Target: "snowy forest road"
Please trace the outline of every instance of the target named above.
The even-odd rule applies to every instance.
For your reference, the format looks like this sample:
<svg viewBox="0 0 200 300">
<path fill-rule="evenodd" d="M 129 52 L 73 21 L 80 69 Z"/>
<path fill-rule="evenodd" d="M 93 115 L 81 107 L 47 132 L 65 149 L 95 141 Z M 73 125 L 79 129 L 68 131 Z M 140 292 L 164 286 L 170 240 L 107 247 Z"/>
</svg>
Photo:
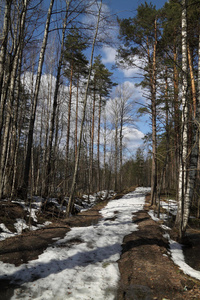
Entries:
<svg viewBox="0 0 200 300">
<path fill-rule="evenodd" d="M 155 299 L 200 299 L 200 289 L 199 282 L 193 280 L 181 272 L 171 259 L 169 251 L 169 242 L 162 236 L 165 232 L 158 222 L 153 221 L 148 213 L 148 208 L 145 204 L 145 194 L 150 190 L 146 188 L 139 188 L 119 199 L 111 200 L 100 212 L 102 217 L 97 224 L 96 220 L 92 225 L 72 227 L 61 240 L 60 237 L 44 251 L 37 259 L 31 260 L 18 266 L 12 264 L 0 262 L 0 283 L 9 279 L 12 293 L 6 298 L 1 298 L 5 300 L 10 299 L 65 300 L 69 299 L 76 300 L 107 300 L 116 299 L 120 300 Z"/>
<path fill-rule="evenodd" d="M 113 299 L 116 297 L 119 277 L 118 261 L 120 257 L 124 236 L 137 229 L 138 226 L 132 222 L 133 214 L 142 209 L 145 202 L 145 193 L 150 190 L 146 188 L 139 188 L 133 192 L 126 195 L 120 199 L 110 201 L 100 212 L 103 218 L 96 224 L 84 227 L 72 227 L 63 239 L 58 239 L 54 244 L 50 246 L 37 258 L 19 266 L 1 262 L 0 267 L 0 272 L 1 280 L 9 279 L 15 285 L 19 286 L 14 289 L 14 293 L 11 299 L 55 299 L 59 300 L 72 299 L 77 300 L 92 299 L 96 300 Z"/>
</svg>

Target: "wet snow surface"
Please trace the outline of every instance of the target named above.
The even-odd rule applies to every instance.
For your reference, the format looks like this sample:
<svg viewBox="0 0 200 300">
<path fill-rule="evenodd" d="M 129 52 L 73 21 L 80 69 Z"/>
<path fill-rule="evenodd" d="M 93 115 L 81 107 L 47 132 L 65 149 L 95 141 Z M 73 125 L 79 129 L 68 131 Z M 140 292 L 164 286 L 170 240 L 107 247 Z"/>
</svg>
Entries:
<svg viewBox="0 0 200 300">
<path fill-rule="evenodd" d="M 13 283 L 20 284 L 20 288 L 15 289 L 12 299 L 63 300 L 69 299 L 78 300 L 87 300 L 91 299 L 98 300 L 107 300 L 114 299 L 117 291 L 117 286 L 119 278 L 119 273 L 117 261 L 120 257 L 121 250 L 121 246 L 124 236 L 135 230 L 138 230 L 138 226 L 132 222 L 133 214 L 142 209 L 145 202 L 145 194 L 151 190 L 148 188 L 138 188 L 133 192 L 128 194 L 120 199 L 110 201 L 106 207 L 101 210 L 102 220 L 94 226 L 73 228 L 66 234 L 65 238 L 56 240 L 54 244 L 47 248 L 45 252 L 36 260 L 31 261 L 18 267 L 0 262 L 0 279 L 11 279 Z M 191 272 L 191 268 L 185 264 L 182 252 L 181 245 L 169 240 L 171 247 L 171 252 L 173 260 L 181 267 L 185 268 L 184 272 L 198 276 L 200 272 L 195 271 L 195 274 Z M 175 209 L 175 204 L 173 203 Z"/>
<path fill-rule="evenodd" d="M 120 257 L 121 250 L 121 246 L 124 236 L 137 229 L 137 225 L 133 224 L 132 220 L 133 214 L 142 209 L 145 201 L 145 193 L 150 190 L 147 188 L 139 188 L 120 199 L 110 201 L 106 207 L 100 211 L 103 218 L 97 225 L 86 227 L 72 228 L 70 232 L 66 234 L 65 238 L 56 241 L 54 245 L 50 246 L 38 259 L 22 265 L 19 268 L 9 264 L 0 263 L 0 275 L 8 275 L 4 278 L 12 278 L 13 283 L 21 284 L 20 288 L 15 289 L 14 295 L 12 299 L 39 299 L 43 300 L 54 299 L 67 299 L 82 300 L 86 299 L 105 300 L 114 299 L 116 293 L 119 276 L 117 261 Z"/>
</svg>

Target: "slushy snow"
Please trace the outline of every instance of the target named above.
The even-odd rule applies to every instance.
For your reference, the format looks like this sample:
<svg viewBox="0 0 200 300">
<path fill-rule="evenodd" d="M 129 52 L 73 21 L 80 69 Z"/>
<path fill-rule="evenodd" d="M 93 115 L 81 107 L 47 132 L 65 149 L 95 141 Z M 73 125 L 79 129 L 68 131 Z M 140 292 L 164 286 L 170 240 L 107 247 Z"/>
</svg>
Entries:
<svg viewBox="0 0 200 300">
<path fill-rule="evenodd" d="M 119 277 L 119 271 L 117 261 L 120 257 L 123 238 L 134 230 L 138 230 L 138 226 L 132 222 L 133 214 L 144 208 L 145 194 L 151 190 L 148 188 L 137 188 L 135 191 L 126 195 L 120 199 L 110 201 L 105 208 L 101 209 L 102 218 L 97 225 L 85 227 L 76 227 L 71 229 L 63 239 L 55 239 L 55 243 L 47 248 L 37 259 L 29 262 L 18 267 L 0 262 L 0 279 L 9 279 L 15 284 L 20 284 L 19 288 L 15 288 L 12 300 L 16 299 L 57 300 L 64 300 L 68 299 L 75 300 L 108 300 L 115 299 Z M 185 273 L 200 279 L 200 272 L 194 270 L 185 264 L 181 246 L 173 241 L 169 240 L 171 248 L 172 259 L 183 269 Z M 168 237 L 166 232 L 166 238 Z"/>
<path fill-rule="evenodd" d="M 124 236 L 135 230 L 139 227 L 132 222 L 133 213 L 135 213 L 143 208 L 145 201 L 145 195 L 149 190 L 149 188 L 137 188 L 135 191 L 126 195 L 120 199 L 110 201 L 105 208 L 100 211 L 103 218 L 98 224 L 92 226 L 71 228 L 71 231 L 66 234 L 65 238 L 57 241 L 35 260 L 29 262 L 18 267 L 0 262 L 0 274 L 1 278 L 10 278 L 14 284 L 20 284 L 19 288 L 15 289 L 12 299 L 26 299 L 49 300 L 49 299 L 62 300 L 70 299 L 77 300 L 87 300 L 91 299 L 98 300 L 110 300 L 115 298 L 119 277 L 119 273 L 117 261 L 120 257 L 121 250 L 121 246 Z"/>
</svg>

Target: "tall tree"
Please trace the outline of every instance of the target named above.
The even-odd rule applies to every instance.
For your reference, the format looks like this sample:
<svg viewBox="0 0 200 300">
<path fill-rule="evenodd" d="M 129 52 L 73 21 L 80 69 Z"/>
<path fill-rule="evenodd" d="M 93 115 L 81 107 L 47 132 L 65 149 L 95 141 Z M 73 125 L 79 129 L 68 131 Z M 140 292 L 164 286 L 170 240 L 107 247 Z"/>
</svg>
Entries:
<svg viewBox="0 0 200 300">
<path fill-rule="evenodd" d="M 51 18 L 54 1 L 55 0 L 51 0 L 50 3 L 48 11 L 46 23 L 45 27 L 43 40 L 40 53 L 38 67 L 35 86 L 34 95 L 30 120 L 28 136 L 28 143 L 27 147 L 25 165 L 23 181 L 22 189 L 21 191 L 24 198 L 27 198 L 28 187 L 31 158 L 31 152 L 33 141 L 33 135 L 35 120 L 37 105 L 38 101 L 38 97 L 42 72 L 43 62 L 44 62 L 44 58 L 47 42 L 49 32 L 50 20 Z"/>
<path fill-rule="evenodd" d="M 97 127 L 97 190 L 100 190 L 100 140 L 101 118 L 102 108 L 106 103 L 106 99 L 108 99 L 110 92 L 112 88 L 115 84 L 111 81 L 112 72 L 109 71 L 102 62 L 102 59 L 100 55 L 99 55 L 94 58 L 93 70 L 93 74 L 92 72 L 93 77 L 90 84 L 90 88 L 92 92 L 93 96 L 92 122 L 91 139 L 91 144 L 90 167 L 90 177 L 93 178 L 92 173 L 93 175 L 93 159 L 94 137 L 95 117 L 96 107 L 96 103 L 97 105 L 97 112 L 98 110 L 97 117 L 98 122 Z"/>
<path fill-rule="evenodd" d="M 190 208 L 194 192 L 195 181 L 196 177 L 198 160 L 199 150 L 199 117 L 200 119 L 199 111 L 199 100 L 197 103 L 196 111 L 194 115 L 193 132 L 193 138 L 194 140 L 191 150 L 188 144 L 188 107 L 189 103 L 188 98 L 188 67 L 187 60 L 188 56 L 187 41 L 187 16 L 188 0 L 182 0 L 182 136 L 181 159 L 179 169 L 179 187 L 178 210 L 176 218 L 176 225 L 178 226 L 180 239 L 182 239 L 185 233 L 190 211 Z M 199 77 L 200 73 L 199 69 L 200 65 L 198 61 L 198 94 L 199 92 Z M 199 49 L 198 47 L 198 55 L 199 53 Z M 198 96 L 199 99 L 199 93 Z M 193 105 L 194 108 L 194 102 Z"/>
<path fill-rule="evenodd" d="M 92 70 L 93 60 L 95 44 L 97 38 L 100 20 L 102 7 L 102 0 L 101 0 L 100 4 L 98 7 L 98 12 L 96 28 L 94 36 L 92 45 L 90 61 L 89 72 L 88 76 L 87 81 L 84 99 L 82 117 L 80 131 L 79 138 L 79 142 L 77 151 L 77 155 L 76 159 L 75 164 L 73 179 L 71 189 L 70 196 L 66 213 L 67 216 L 69 216 L 72 211 L 74 203 L 74 198 L 73 200 L 76 183 L 76 182 L 78 171 L 80 155 L 81 146 L 82 142 L 83 132 L 83 127 L 85 119 L 86 109 L 88 93 L 90 78 Z"/>
<path fill-rule="evenodd" d="M 68 22 L 69 10 L 72 0 L 71 0 L 67 2 L 66 3 L 66 10 L 65 17 L 63 21 L 62 35 L 59 59 L 56 72 L 56 80 L 54 93 L 53 100 L 53 107 L 51 115 L 50 128 L 49 138 L 49 142 L 47 154 L 47 163 L 45 181 L 45 185 L 43 193 L 46 197 L 49 193 L 49 186 L 51 171 L 52 166 L 51 165 L 52 152 L 53 146 L 53 142 L 55 127 L 56 114 L 57 110 L 58 102 L 58 98 L 60 82 L 62 66 L 63 66 L 64 52 L 64 45 L 65 41 L 66 29 Z"/>
<path fill-rule="evenodd" d="M 87 39 L 83 37 L 79 29 L 75 27 L 73 27 L 70 31 L 67 37 L 65 42 L 64 61 L 66 66 L 65 67 L 65 75 L 69 80 L 69 92 L 68 109 L 67 126 L 66 149 L 66 170 L 65 168 L 66 176 L 66 180 L 68 183 L 67 176 L 68 178 L 69 156 L 69 147 L 71 124 L 71 117 L 72 95 L 72 88 L 74 80 L 75 75 L 82 73 L 80 72 L 81 68 L 83 68 L 82 74 L 86 67 L 86 66 L 88 62 L 83 52 L 88 46 L 87 43 Z M 66 193 L 68 189 L 68 184 L 66 184 Z"/>
<path fill-rule="evenodd" d="M 15 98 L 15 88 L 17 91 L 16 84 L 16 79 L 18 70 L 18 66 L 20 70 L 21 68 L 22 57 L 24 42 L 24 34 L 26 17 L 28 2 L 29 1 L 25 0 L 22 4 L 21 12 L 18 16 L 19 19 L 18 22 L 19 25 L 15 25 L 20 28 L 14 28 L 16 29 L 15 34 L 16 52 L 14 58 L 12 66 L 12 71 L 10 75 L 10 81 L 8 97 L 7 106 L 7 111 L 4 129 L 4 135 L 3 139 L 1 152 L 0 169 L 0 199 L 2 196 L 3 192 L 5 175 L 6 165 L 6 157 L 8 157 L 9 150 L 8 149 L 9 144 L 9 140 L 11 136 L 9 133 L 10 132 L 11 118 L 12 113 L 11 113 Z"/>
<path fill-rule="evenodd" d="M 119 63 L 131 66 L 137 65 L 136 61 L 140 58 L 144 60 L 145 65 L 143 69 L 145 78 L 145 84 L 147 88 L 148 86 L 150 91 L 151 109 L 152 131 L 152 172 L 151 195 L 151 204 L 156 204 L 157 184 L 157 135 L 156 130 L 157 114 L 156 109 L 157 105 L 156 92 L 156 88 L 157 54 L 158 28 L 157 29 L 158 12 L 154 5 L 145 3 L 145 4 L 140 5 L 137 10 L 137 15 L 133 18 L 119 20 L 120 28 L 120 38 L 123 44 L 124 45 L 119 48 L 118 53 Z"/>
<path fill-rule="evenodd" d="M 11 12 L 11 8 L 12 2 L 11 0 L 6 0 L 4 14 L 4 20 L 2 36 L 2 41 L 0 51 L 0 99 L 1 101 L 1 96 L 2 90 L 4 73 L 5 69 L 6 55 L 7 46 L 9 31 L 9 26 L 11 18 L 10 16 Z M 2 103 L 0 101 L 1 105 L 2 107 Z M 2 122 L 1 120 L 0 118 L 0 122 Z M 2 114 L 1 117 L 2 119 Z"/>
</svg>

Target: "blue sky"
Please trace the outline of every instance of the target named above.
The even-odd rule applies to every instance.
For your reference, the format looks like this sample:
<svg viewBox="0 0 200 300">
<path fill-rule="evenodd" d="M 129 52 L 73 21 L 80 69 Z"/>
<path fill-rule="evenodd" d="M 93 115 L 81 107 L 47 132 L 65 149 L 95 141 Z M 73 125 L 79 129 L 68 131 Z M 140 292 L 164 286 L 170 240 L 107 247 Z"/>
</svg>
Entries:
<svg viewBox="0 0 200 300">
<path fill-rule="evenodd" d="M 138 6 L 139 5 L 145 2 L 146 1 L 140 0 L 106 0 L 102 2 L 109 6 L 112 12 L 117 13 L 117 15 L 121 18 L 123 18 L 132 17 L 134 13 L 135 13 Z M 163 7 L 164 3 L 168 1 L 164 0 L 154 0 L 150 1 L 146 0 L 147 3 L 151 3 L 156 6 L 157 9 Z"/>
</svg>

